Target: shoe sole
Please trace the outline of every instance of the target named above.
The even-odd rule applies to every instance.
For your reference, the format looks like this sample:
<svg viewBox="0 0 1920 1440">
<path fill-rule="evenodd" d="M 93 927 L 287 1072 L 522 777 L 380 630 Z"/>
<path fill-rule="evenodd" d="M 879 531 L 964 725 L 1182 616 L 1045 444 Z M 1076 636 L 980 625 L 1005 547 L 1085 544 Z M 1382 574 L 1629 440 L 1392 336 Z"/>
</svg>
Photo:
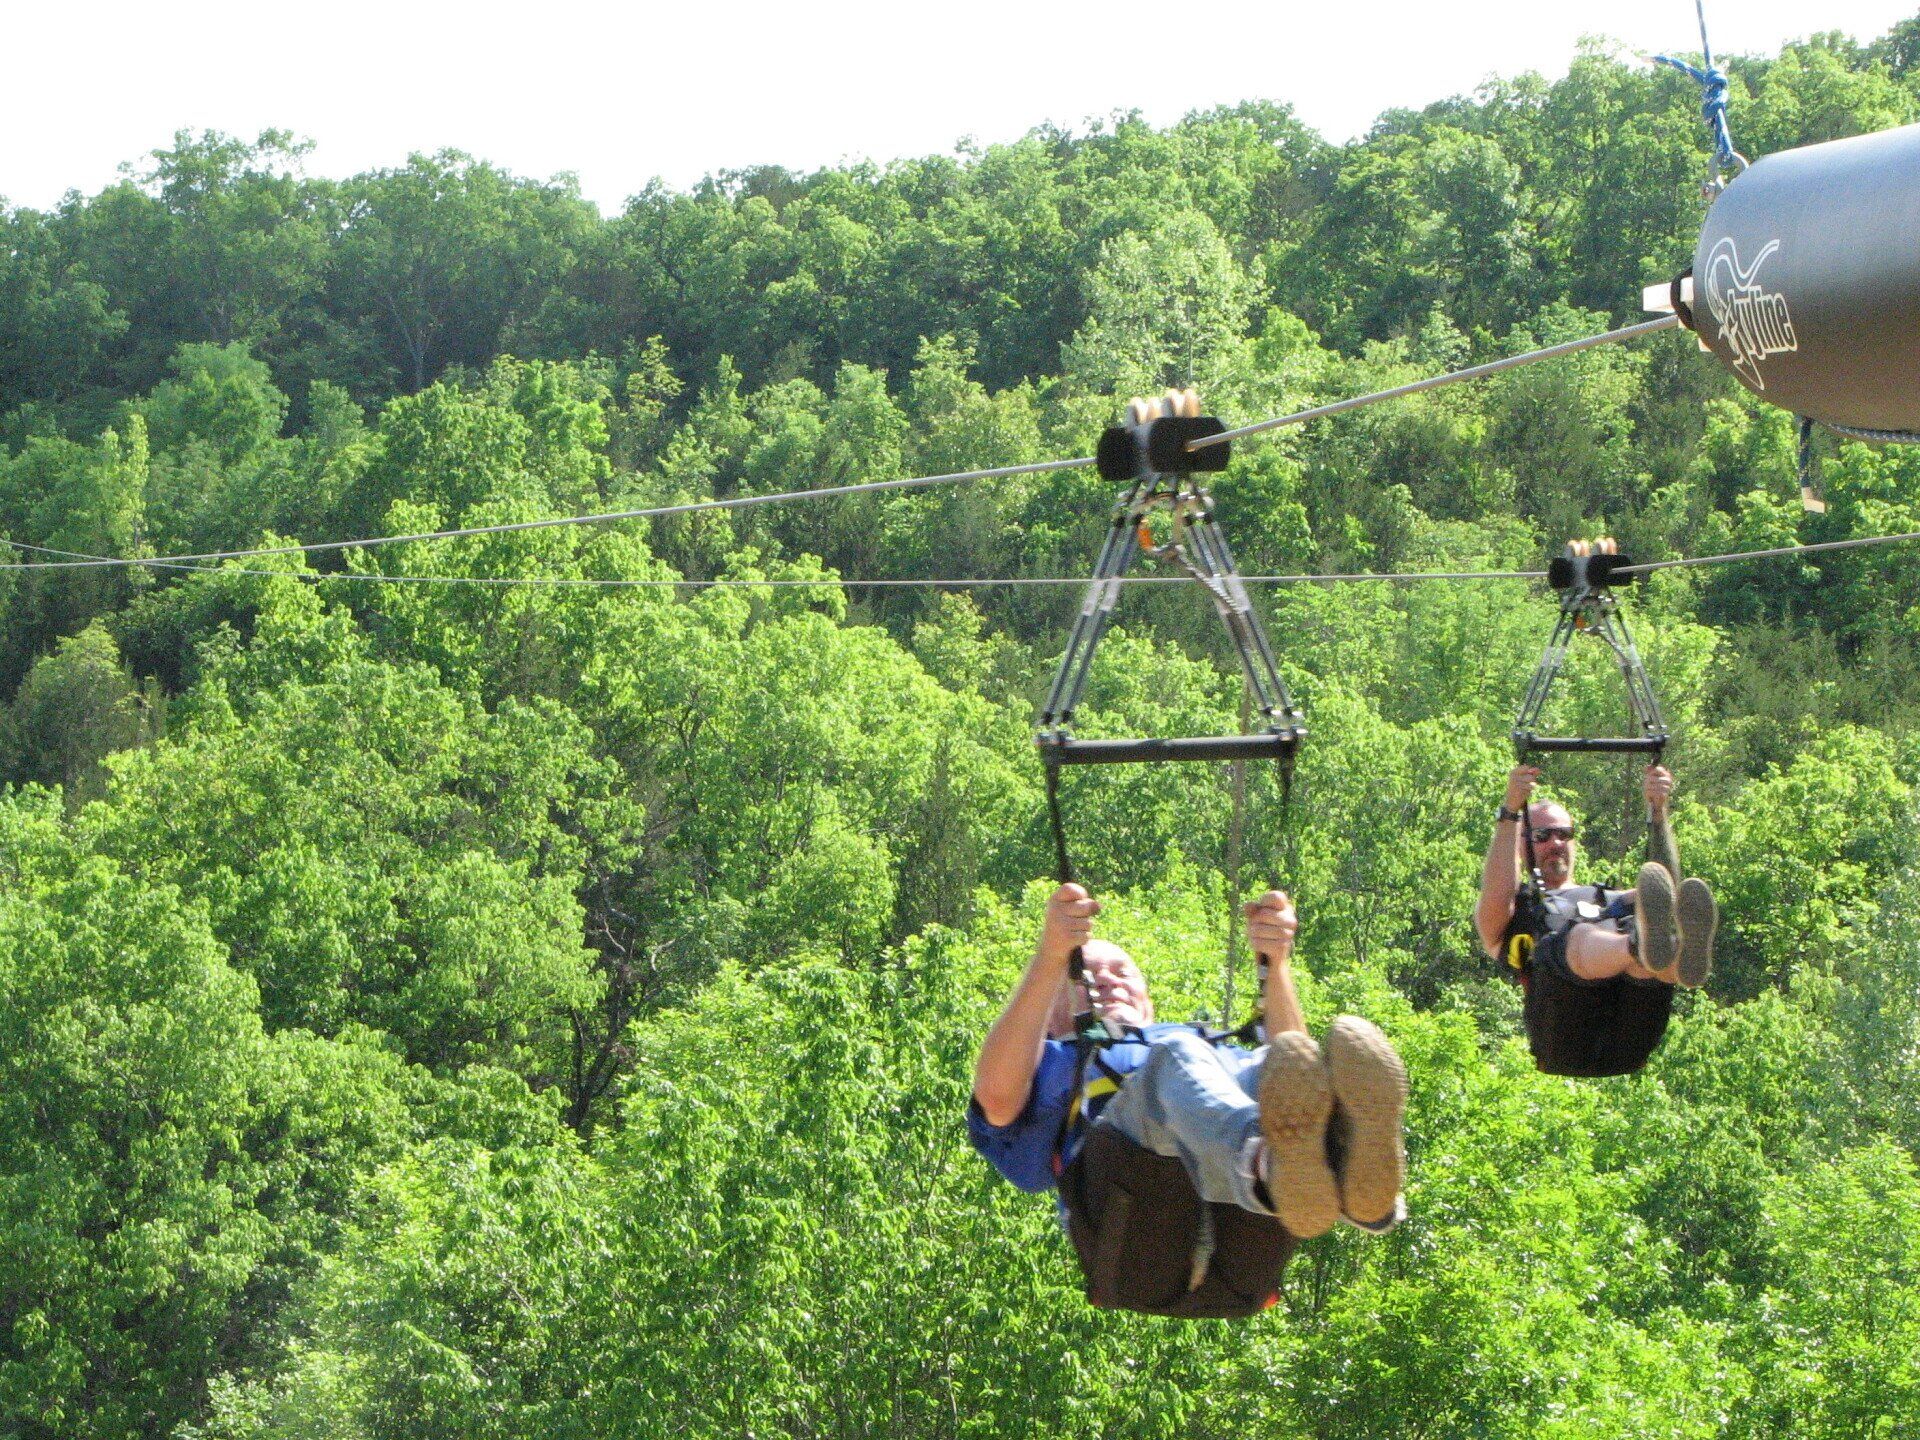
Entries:
<svg viewBox="0 0 1920 1440">
<path fill-rule="evenodd" d="M 1669 871 L 1655 861 L 1641 866 L 1636 879 L 1636 921 L 1638 932 L 1638 957 L 1641 964 L 1659 978 L 1671 980 L 1680 947 L 1673 881 Z"/>
<path fill-rule="evenodd" d="M 1303 1239 L 1323 1234 L 1335 1224 L 1341 1211 L 1338 1187 L 1326 1157 L 1327 1126 L 1333 1107 L 1333 1088 L 1316 1043 L 1302 1032 L 1286 1032 L 1274 1038 L 1264 1061 L 1258 1089 L 1261 1129 L 1267 1145 L 1267 1184 L 1278 1217 L 1289 1232 Z"/>
<path fill-rule="evenodd" d="M 1406 1177 L 1403 1126 L 1408 1090 L 1406 1067 L 1382 1031 L 1361 1017 L 1342 1016 L 1332 1025 L 1327 1044 L 1327 1067 L 1335 1100 L 1349 1123 L 1348 1142 L 1339 1182 L 1343 1212 L 1358 1222 L 1378 1223 L 1394 1213 Z"/>
<path fill-rule="evenodd" d="M 1717 904 L 1707 884 L 1698 878 L 1687 878 L 1679 887 L 1676 909 L 1680 938 L 1677 972 L 1679 985 L 1689 988 L 1700 988 L 1711 974 L 1713 945 L 1718 923 Z"/>
</svg>

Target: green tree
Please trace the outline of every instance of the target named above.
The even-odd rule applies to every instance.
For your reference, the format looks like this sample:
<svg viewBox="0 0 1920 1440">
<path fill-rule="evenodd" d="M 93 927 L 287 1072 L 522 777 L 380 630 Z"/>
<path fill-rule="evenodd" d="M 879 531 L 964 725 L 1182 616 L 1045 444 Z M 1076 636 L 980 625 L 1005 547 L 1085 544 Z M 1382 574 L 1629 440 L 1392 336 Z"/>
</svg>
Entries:
<svg viewBox="0 0 1920 1440">
<path fill-rule="evenodd" d="M 5 1232 L 0 1301 L 11 1320 L 0 1367 L 0 1415 L 11 1434 L 103 1440 L 166 1431 L 198 1409 L 210 1373 L 253 1358 L 285 1282 L 327 1225 L 341 1166 L 377 1149 L 397 1118 L 376 1073 L 346 1050 L 279 1048 L 261 1033 L 252 981 L 226 965 L 201 908 L 73 842 L 50 795 L 31 792 L 0 802 L 0 999 L 0 1124 L 6 1158 L 0 1193 L 0 1229 Z"/>
<path fill-rule="evenodd" d="M 360 175 L 341 188 L 342 224 L 327 261 L 327 306 L 363 334 L 386 373 L 362 378 L 381 385 L 390 374 L 409 392 L 423 390 L 448 363 L 480 368 L 492 358 L 505 325 L 557 277 L 595 215 L 569 176 L 546 184 L 524 180 L 451 149 L 430 155 L 413 154 L 405 167 Z"/>
<path fill-rule="evenodd" d="M 124 668 L 117 646 L 104 627 L 95 622 L 77 636 L 63 638 L 55 652 L 39 661 L 28 674 L 5 717 L 7 771 L 12 781 L 62 787 L 73 806 L 98 793 L 103 779 L 101 763 L 106 756 L 134 744 L 151 733 L 147 701 Z"/>
<path fill-rule="evenodd" d="M 129 323 L 125 313 L 114 309 L 108 291 L 67 255 L 51 222 L 37 212 L 0 206 L 0 392 L 11 405 L 64 400 L 101 381 L 100 361 L 123 338 Z"/>
<path fill-rule="evenodd" d="M 1896 874 L 1900 855 L 1897 839 L 1912 805 L 1912 790 L 1895 766 L 1892 742 L 1875 732 L 1843 727 L 1820 737 L 1786 768 L 1772 770 L 1742 791 L 1738 806 L 1720 812 L 1699 840 L 1689 839 L 1687 863 L 1712 878 L 1731 921 L 1718 964 L 1720 992 L 1746 996 L 1763 984 L 1790 985 L 1801 972 L 1829 970 L 1837 961 L 1846 930 L 1873 919 L 1876 892 Z"/>
<path fill-rule="evenodd" d="M 393 1034 L 410 1060 L 445 1072 L 480 1061 L 518 1068 L 542 1084 L 560 1083 L 571 1069 L 570 1011 L 591 1011 L 599 996 L 575 892 L 590 858 L 623 851 L 637 817 L 608 767 L 590 757 L 584 732 L 558 706 L 539 702 L 487 711 L 438 685 L 429 672 L 366 660 L 353 624 L 289 577 L 259 615 L 251 644 L 231 646 L 203 675 L 169 747 L 130 756 L 119 768 L 111 803 L 88 813 L 89 831 L 103 850 L 202 901 L 234 965 L 257 977 L 269 1027 L 305 1026 L 327 1035 L 356 1022 Z"/>
<path fill-rule="evenodd" d="M 179 338 L 225 345 L 273 341 L 289 313 L 318 290 L 330 223 L 326 189 L 298 176 L 299 165 L 312 146 L 284 131 L 267 130 L 250 143 L 215 132 L 176 132 L 173 150 L 156 150 L 139 181 L 169 217 L 168 272 L 174 292 L 168 310 L 186 323 Z"/>
<path fill-rule="evenodd" d="M 1087 279 L 1088 317 L 1062 353 L 1062 366 L 1069 383 L 1097 396 L 1156 393 L 1170 384 L 1197 386 L 1204 398 L 1215 398 L 1222 381 L 1241 368 L 1248 315 L 1253 301 L 1253 287 L 1210 220 L 1192 212 L 1164 217 L 1149 232 L 1120 235 L 1103 247 L 1099 261 Z"/>
</svg>

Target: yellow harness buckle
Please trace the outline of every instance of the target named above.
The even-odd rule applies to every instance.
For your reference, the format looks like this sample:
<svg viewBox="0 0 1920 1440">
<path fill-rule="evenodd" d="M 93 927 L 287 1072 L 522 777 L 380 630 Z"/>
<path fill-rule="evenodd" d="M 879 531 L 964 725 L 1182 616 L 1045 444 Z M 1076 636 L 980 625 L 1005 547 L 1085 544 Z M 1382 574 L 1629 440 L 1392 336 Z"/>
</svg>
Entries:
<svg viewBox="0 0 1920 1440">
<path fill-rule="evenodd" d="M 1530 969 L 1536 939 L 1530 934 L 1522 933 L 1514 936 L 1509 942 L 1506 957 L 1509 966 L 1520 973 L 1525 973 Z"/>
</svg>

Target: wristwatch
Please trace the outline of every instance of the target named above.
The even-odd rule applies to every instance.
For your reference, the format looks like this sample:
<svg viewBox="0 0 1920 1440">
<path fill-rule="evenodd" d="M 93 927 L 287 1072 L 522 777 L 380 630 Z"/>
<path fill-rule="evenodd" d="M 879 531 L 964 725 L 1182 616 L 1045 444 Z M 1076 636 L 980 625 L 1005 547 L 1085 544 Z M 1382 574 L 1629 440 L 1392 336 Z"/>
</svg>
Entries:
<svg viewBox="0 0 1920 1440">
<path fill-rule="evenodd" d="M 1496 823 L 1507 821 L 1520 821 L 1524 819 L 1524 811 L 1508 808 L 1503 804 L 1496 810 Z"/>
</svg>

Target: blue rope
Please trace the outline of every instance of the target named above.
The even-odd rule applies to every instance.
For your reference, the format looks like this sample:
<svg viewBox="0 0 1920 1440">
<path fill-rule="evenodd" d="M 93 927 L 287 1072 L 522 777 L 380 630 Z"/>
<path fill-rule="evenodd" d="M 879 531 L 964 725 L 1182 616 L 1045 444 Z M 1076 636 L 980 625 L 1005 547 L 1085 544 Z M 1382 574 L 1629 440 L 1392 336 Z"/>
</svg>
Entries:
<svg viewBox="0 0 1920 1440">
<path fill-rule="evenodd" d="M 1709 60 L 1703 69 L 1684 60 L 1666 55 L 1656 55 L 1653 62 L 1682 71 L 1702 87 L 1703 97 L 1701 112 L 1713 134 L 1716 146 L 1715 162 L 1721 168 L 1731 168 L 1744 162 L 1732 143 L 1727 115 L 1730 90 L 1730 81 L 1726 74 Z"/>
</svg>

